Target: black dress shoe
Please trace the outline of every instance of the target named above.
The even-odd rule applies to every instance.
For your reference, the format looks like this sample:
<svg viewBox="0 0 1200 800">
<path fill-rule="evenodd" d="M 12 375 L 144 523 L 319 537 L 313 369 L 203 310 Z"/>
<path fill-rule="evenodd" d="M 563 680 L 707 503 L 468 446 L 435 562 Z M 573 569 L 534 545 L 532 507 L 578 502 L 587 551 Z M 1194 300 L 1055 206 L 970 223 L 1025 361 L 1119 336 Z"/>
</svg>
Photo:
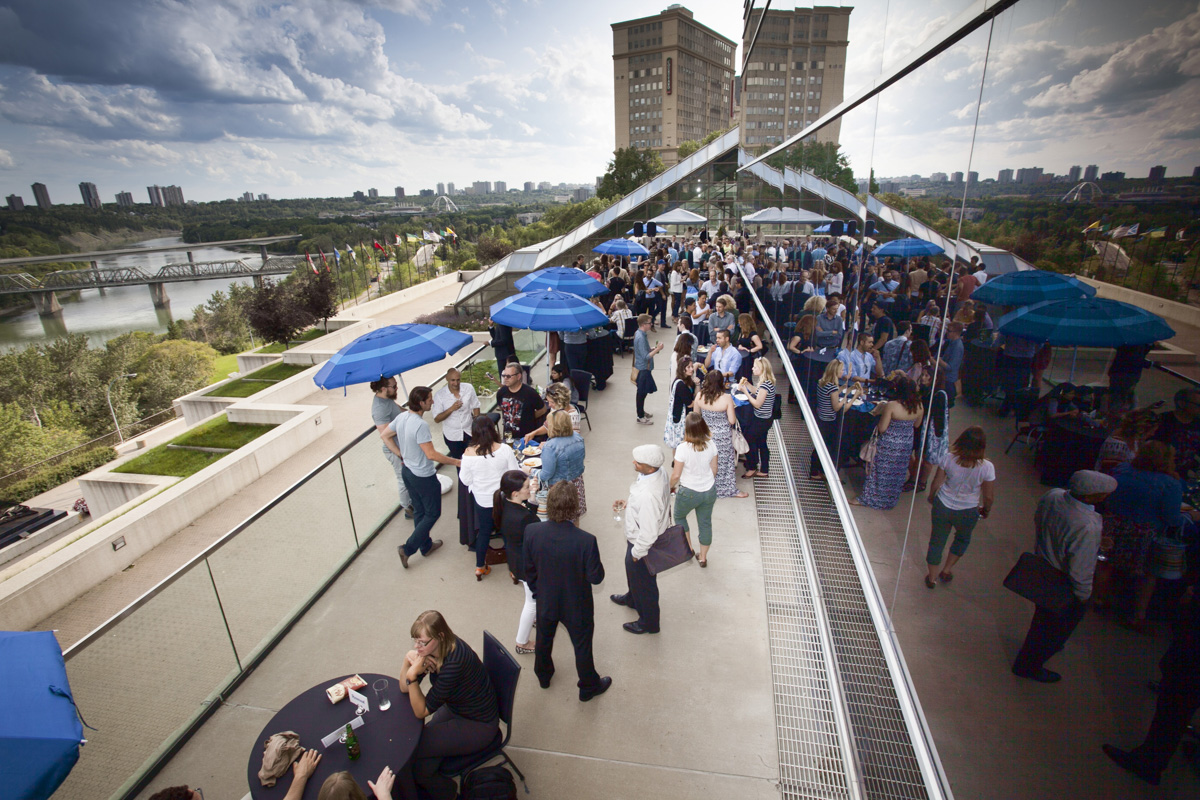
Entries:
<svg viewBox="0 0 1200 800">
<path fill-rule="evenodd" d="M 627 631 L 636 634 L 656 634 L 659 632 L 657 629 L 653 630 L 643 627 L 638 621 L 634 621 L 623 624 L 623 628 Z"/>
<path fill-rule="evenodd" d="M 613 682 L 611 677 L 605 676 L 600 679 L 600 683 L 596 688 L 587 690 L 583 689 L 579 689 L 579 698 L 581 702 L 588 702 L 593 698 L 607 691 Z"/>
<path fill-rule="evenodd" d="M 405 552 L 403 546 L 398 546 L 397 550 L 402 564 L 403 568 L 408 569 L 409 563 L 408 565 L 409 556 Z"/>
<path fill-rule="evenodd" d="M 422 554 L 427 557 L 437 550 L 443 546 L 443 540 L 433 540 L 431 545 L 428 551 Z"/>
<path fill-rule="evenodd" d="M 549 689 L 551 680 L 549 677 L 544 679 L 539 676 L 538 678 L 539 684 L 542 689 Z"/>
<path fill-rule="evenodd" d="M 1013 675 L 1043 683 L 1055 683 L 1061 680 L 1061 675 L 1051 670 L 1042 668 L 1033 672 L 1022 672 L 1012 669 Z"/>
<path fill-rule="evenodd" d="M 1131 753 L 1108 744 L 1103 744 L 1102 748 L 1106 755 L 1117 764 L 1140 779 L 1154 786 L 1158 786 L 1160 782 L 1160 775 L 1150 771 Z"/>
<path fill-rule="evenodd" d="M 610 595 L 610 599 L 615 604 L 632 608 L 633 604 L 630 596 L 627 592 L 626 594 L 616 594 Z"/>
</svg>

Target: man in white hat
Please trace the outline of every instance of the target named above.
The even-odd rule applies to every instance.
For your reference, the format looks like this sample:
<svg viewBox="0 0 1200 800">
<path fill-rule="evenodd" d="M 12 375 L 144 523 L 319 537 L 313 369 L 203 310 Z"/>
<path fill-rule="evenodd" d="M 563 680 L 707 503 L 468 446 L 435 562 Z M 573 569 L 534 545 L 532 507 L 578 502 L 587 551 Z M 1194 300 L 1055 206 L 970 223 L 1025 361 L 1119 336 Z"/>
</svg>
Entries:
<svg viewBox="0 0 1200 800">
<path fill-rule="evenodd" d="M 630 488 L 628 500 L 614 502 L 614 514 L 625 510 L 625 531 L 627 539 L 626 570 L 628 590 L 625 594 L 610 596 L 614 603 L 634 608 L 638 613 L 638 620 L 623 624 L 624 629 L 634 634 L 659 633 L 659 593 L 655 576 L 650 574 L 642 560 L 651 546 L 670 524 L 670 478 L 662 468 L 665 458 L 660 446 L 649 444 L 633 448 L 633 465 L 638 475 Z"/>
<path fill-rule="evenodd" d="M 1103 525 L 1102 518 L 1093 508 L 1116 489 L 1117 483 L 1113 477 L 1096 471 L 1082 470 L 1072 474 L 1068 489 L 1052 489 L 1042 497 L 1035 512 L 1036 554 L 1054 567 L 1070 576 L 1075 601 L 1060 612 L 1037 606 L 1030 628 L 1011 670 L 1015 675 L 1045 683 L 1054 683 L 1061 679 L 1061 674 L 1044 668 L 1044 663 L 1061 650 L 1084 615 L 1090 594 Z"/>
</svg>

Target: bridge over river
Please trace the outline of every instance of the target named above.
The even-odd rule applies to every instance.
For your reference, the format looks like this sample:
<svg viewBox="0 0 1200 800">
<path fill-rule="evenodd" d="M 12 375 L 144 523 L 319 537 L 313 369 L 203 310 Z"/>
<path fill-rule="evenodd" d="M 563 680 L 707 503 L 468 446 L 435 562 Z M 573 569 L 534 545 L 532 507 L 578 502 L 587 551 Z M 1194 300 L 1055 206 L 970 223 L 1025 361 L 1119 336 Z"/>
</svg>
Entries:
<svg viewBox="0 0 1200 800">
<path fill-rule="evenodd" d="M 25 272 L 0 274 L 0 294 L 22 294 L 30 296 L 40 316 L 51 316 L 62 311 L 55 292 L 75 291 L 92 288 L 102 290 L 117 286 L 148 285 L 155 307 L 162 308 L 169 304 L 166 283 L 226 278 L 251 278 L 259 285 L 263 276 L 288 274 L 304 261 L 304 256 L 271 257 L 265 247 L 276 242 L 299 240 L 302 236 L 292 235 L 153 247 L 111 250 L 9 259 L 0 259 L 0 269 L 29 264 L 61 262 L 90 262 L 89 268 L 56 271 L 37 278 Z M 186 252 L 188 261 L 168 264 L 153 272 L 135 267 L 100 267 L 97 259 L 125 255 L 173 251 Z M 196 262 L 191 250 L 201 247 L 232 246 L 259 246 L 261 262 L 251 264 L 245 259 L 231 259 Z"/>
</svg>

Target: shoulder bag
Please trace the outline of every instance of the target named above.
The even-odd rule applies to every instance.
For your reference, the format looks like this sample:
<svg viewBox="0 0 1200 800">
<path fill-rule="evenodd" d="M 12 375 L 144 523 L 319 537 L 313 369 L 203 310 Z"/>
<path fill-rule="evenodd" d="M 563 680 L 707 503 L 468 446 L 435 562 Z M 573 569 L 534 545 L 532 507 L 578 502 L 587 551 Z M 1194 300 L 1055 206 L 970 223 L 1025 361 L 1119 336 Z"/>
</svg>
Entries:
<svg viewBox="0 0 1200 800">
<path fill-rule="evenodd" d="M 1055 568 L 1044 559 L 1032 553 L 1023 553 L 1003 582 L 1004 587 L 1046 609 L 1053 612 L 1061 612 L 1070 606 L 1075 600 L 1070 577 L 1065 573 Z"/>
<path fill-rule="evenodd" d="M 859 453 L 859 459 L 869 466 L 873 464 L 877 454 L 879 435 L 878 428 L 874 428 L 868 441 L 861 446 Z"/>
<path fill-rule="evenodd" d="M 738 455 L 743 455 L 749 451 L 749 445 L 742 432 L 739 424 L 735 424 L 731 430 L 731 438 L 734 451 Z"/>
</svg>

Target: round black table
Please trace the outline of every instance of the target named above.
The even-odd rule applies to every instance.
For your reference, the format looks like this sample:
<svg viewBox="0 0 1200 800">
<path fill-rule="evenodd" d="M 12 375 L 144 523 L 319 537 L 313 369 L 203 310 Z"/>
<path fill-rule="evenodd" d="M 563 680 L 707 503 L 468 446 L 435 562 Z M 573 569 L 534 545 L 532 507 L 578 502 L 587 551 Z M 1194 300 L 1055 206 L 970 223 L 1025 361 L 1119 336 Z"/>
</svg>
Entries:
<svg viewBox="0 0 1200 800">
<path fill-rule="evenodd" d="M 406 795 L 401 776 L 409 773 L 404 768 L 416 750 L 424 724 L 414 716 L 408 696 L 400 691 L 398 679 L 387 675 L 358 673 L 368 684 L 360 691 L 370 701 L 370 710 L 364 714 L 364 724 L 354 731 L 360 743 L 361 755 L 357 762 L 350 761 L 344 744 L 336 741 L 325 749 L 320 740 L 340 725 L 344 727 L 355 717 L 356 707 L 348 698 L 332 705 L 324 689 L 351 676 L 347 675 L 325 681 L 304 692 L 289 702 L 272 718 L 259 735 L 250 754 L 247 771 L 251 797 L 257 800 L 273 800 L 284 797 L 292 781 L 292 768 L 270 788 L 263 787 L 258 777 L 266 740 L 275 733 L 293 731 L 299 735 L 301 745 L 306 749 L 316 749 L 322 759 L 306 785 L 303 797 L 315 800 L 324 781 L 335 772 L 349 771 L 366 793 L 368 781 L 375 781 L 385 766 L 390 766 L 397 777 L 393 795 L 400 798 Z M 387 694 L 392 706 L 386 711 L 379 711 L 372 684 L 381 677 L 388 680 Z"/>
<path fill-rule="evenodd" d="M 981 405 L 987 397 L 994 393 L 999 379 L 999 354 L 990 342 L 983 342 L 977 339 L 967 343 L 964 353 L 964 358 L 959 374 L 962 383 L 963 397 L 968 405 L 973 407 Z"/>
<path fill-rule="evenodd" d="M 1075 471 L 1093 469 L 1101 448 L 1108 435 L 1107 429 L 1070 417 L 1060 417 L 1052 420 L 1048 426 L 1039 450 L 1038 461 L 1041 472 L 1041 483 L 1061 487 L 1066 486 Z"/>
</svg>

